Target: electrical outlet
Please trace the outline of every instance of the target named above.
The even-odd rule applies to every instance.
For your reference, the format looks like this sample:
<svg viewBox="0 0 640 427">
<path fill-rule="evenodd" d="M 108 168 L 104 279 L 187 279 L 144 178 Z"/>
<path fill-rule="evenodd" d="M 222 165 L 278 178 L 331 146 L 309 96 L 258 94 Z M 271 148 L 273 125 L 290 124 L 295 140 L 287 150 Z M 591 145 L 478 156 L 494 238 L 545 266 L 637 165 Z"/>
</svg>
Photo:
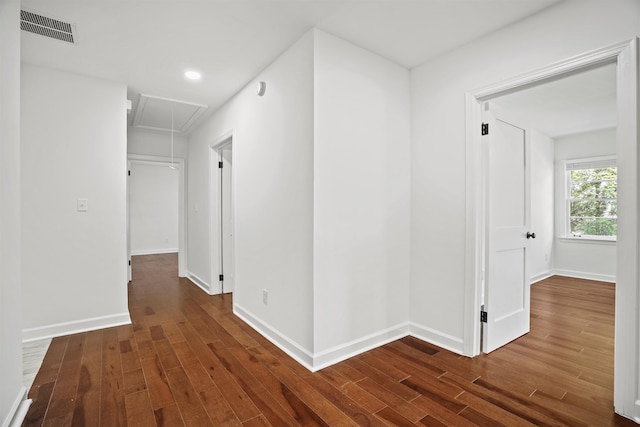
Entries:
<svg viewBox="0 0 640 427">
<path fill-rule="evenodd" d="M 77 199 L 77 211 L 80 212 L 87 212 L 88 210 L 88 199 L 79 199 L 81 198 Z"/>
<path fill-rule="evenodd" d="M 262 296 L 262 300 L 264 305 L 267 305 L 268 303 L 268 291 L 265 289 L 263 289 Z"/>
</svg>

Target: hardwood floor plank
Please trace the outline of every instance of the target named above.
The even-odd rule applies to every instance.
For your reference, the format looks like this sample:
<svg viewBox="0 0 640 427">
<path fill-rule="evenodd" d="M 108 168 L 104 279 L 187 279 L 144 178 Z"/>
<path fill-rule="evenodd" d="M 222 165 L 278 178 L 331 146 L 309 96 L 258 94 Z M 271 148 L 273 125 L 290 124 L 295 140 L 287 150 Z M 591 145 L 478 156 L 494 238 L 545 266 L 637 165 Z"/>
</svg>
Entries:
<svg viewBox="0 0 640 427">
<path fill-rule="evenodd" d="M 182 367 L 177 367 L 172 369 L 167 370 L 166 374 L 177 405 L 186 426 L 192 426 L 196 427 L 203 426 L 214 426 L 201 404 L 198 394 L 192 386 Z"/>
<path fill-rule="evenodd" d="M 146 382 L 142 368 L 131 370 L 132 371 L 123 372 L 124 392 L 125 396 L 129 394 L 136 393 L 147 389 Z"/>
<path fill-rule="evenodd" d="M 207 295 L 187 279 L 177 277 L 177 258 L 175 253 L 133 257 L 134 280 L 129 284 L 129 305 L 132 324 L 53 339 L 29 394 L 33 400 L 23 426 L 90 426 L 145 425 L 173 426 L 193 425 L 238 426 L 359 425 L 363 426 L 422 425 L 441 427 L 564 425 L 630 426 L 636 424 L 613 413 L 614 285 L 554 276 L 531 286 L 531 332 L 494 352 L 471 359 L 455 354 L 413 337 L 405 337 L 314 373 L 309 371 L 233 314 L 233 295 Z"/>
<path fill-rule="evenodd" d="M 350 359 L 344 362 L 361 372 L 369 379 L 373 381 L 380 386 L 393 393 L 408 402 L 421 394 L 406 385 L 394 380 L 383 372 L 378 370 L 367 364 L 356 359 Z"/>
<path fill-rule="evenodd" d="M 341 389 L 344 394 L 362 407 L 371 413 L 375 413 L 387 406 L 385 403 L 370 393 L 366 391 L 354 383 L 350 382 L 342 386 Z"/>
<path fill-rule="evenodd" d="M 60 368 L 58 379 L 56 382 L 51 399 L 51 403 L 48 409 L 48 417 L 55 418 L 62 418 L 67 417 L 72 418 L 73 411 L 75 407 L 75 400 L 77 393 L 80 380 L 81 364 L 85 338 L 85 334 L 75 334 L 70 337 Z"/>
<path fill-rule="evenodd" d="M 159 427 L 177 427 L 185 425 L 179 410 L 176 404 L 172 404 L 165 407 L 159 408 L 154 410 L 154 417 L 156 421 L 156 425 Z"/>
<path fill-rule="evenodd" d="M 110 425 L 117 426 L 126 425 L 126 413 L 124 397 L 124 385 L 121 367 L 120 350 L 117 332 L 116 328 L 108 328 L 103 330 L 102 357 L 103 362 L 102 366 L 100 416 L 100 423 L 103 425 Z"/>
<path fill-rule="evenodd" d="M 404 426 L 408 427 L 416 425 L 415 424 L 388 406 L 375 413 L 375 415 L 387 421 L 390 425 L 397 426 Z"/>
<path fill-rule="evenodd" d="M 37 388 L 39 384 L 49 384 L 53 382 L 58 378 L 60 368 L 69 340 L 70 336 L 64 336 L 53 338 L 46 352 L 42 365 L 34 379 L 33 385 L 29 393 L 29 398 L 31 398 L 38 393 L 34 388 Z"/>
<path fill-rule="evenodd" d="M 100 425 L 101 387 L 102 375 L 103 331 L 99 330 L 87 333 L 84 346 L 77 394 L 75 400 L 75 404 L 74 413 L 72 419 L 72 425 L 76 426 L 93 425 Z"/>
<path fill-rule="evenodd" d="M 385 423 L 375 416 L 371 415 L 383 409 L 384 405 L 376 411 L 368 411 L 365 407 L 360 405 L 356 400 L 352 399 L 341 389 L 336 388 L 318 375 L 309 374 L 302 378 L 318 391 L 336 407 L 351 418 L 355 422 L 361 426 L 384 426 Z M 363 391 L 359 396 L 367 393 Z M 371 396 L 372 399 L 377 400 L 375 397 Z M 367 403 L 371 403 L 370 399 Z"/>
<path fill-rule="evenodd" d="M 49 406 L 55 384 L 55 380 L 47 383 L 41 384 L 37 387 L 32 389 L 33 393 L 30 396 L 32 403 L 26 415 L 22 425 L 25 427 L 40 426 L 42 425 Z"/>
<path fill-rule="evenodd" d="M 127 424 L 132 426 L 149 427 L 156 427 L 156 422 L 155 415 L 150 402 L 149 396 L 146 390 L 133 393 L 125 395 L 125 404 L 127 416 Z M 86 424 L 90 426 L 95 424 Z"/>
<path fill-rule="evenodd" d="M 383 402 L 397 411 L 403 414 L 403 416 L 413 422 L 416 422 L 427 415 L 427 411 L 400 397 L 379 384 L 368 378 L 366 378 L 356 383 L 356 384 Z"/>
<path fill-rule="evenodd" d="M 238 418 L 229 405 L 224 396 L 216 386 L 213 385 L 198 392 L 202 404 L 209 417 L 216 426 L 238 426 L 242 425 Z"/>
<path fill-rule="evenodd" d="M 460 415 L 449 410 L 439 405 L 435 402 L 422 396 L 421 396 L 411 402 L 415 405 L 418 406 L 428 413 L 427 415 L 419 420 L 420 424 L 425 424 L 429 422 L 433 423 L 432 418 L 445 425 L 459 427 L 474 427 L 475 424 Z"/>
<path fill-rule="evenodd" d="M 155 410 L 169 406 L 175 403 L 175 400 L 166 378 L 166 374 L 158 356 L 142 360 L 142 368 L 153 410 Z"/>
</svg>

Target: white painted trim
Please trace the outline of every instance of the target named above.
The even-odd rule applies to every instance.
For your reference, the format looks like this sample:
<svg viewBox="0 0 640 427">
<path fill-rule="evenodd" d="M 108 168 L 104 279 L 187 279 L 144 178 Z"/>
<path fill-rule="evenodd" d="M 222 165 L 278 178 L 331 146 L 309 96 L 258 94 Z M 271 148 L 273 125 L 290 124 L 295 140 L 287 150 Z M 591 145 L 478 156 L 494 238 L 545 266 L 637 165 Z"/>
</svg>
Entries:
<svg viewBox="0 0 640 427">
<path fill-rule="evenodd" d="M 124 325 L 131 324 L 130 314 L 128 312 L 124 313 L 110 315 L 59 323 L 32 328 L 22 329 L 22 343 L 27 342 L 84 332 L 100 329 Z"/>
<path fill-rule="evenodd" d="M 169 248 L 165 249 L 150 249 L 131 251 L 131 256 L 142 255 L 165 254 L 172 253 L 179 253 L 179 249 L 177 248 Z"/>
<path fill-rule="evenodd" d="M 189 271 L 188 271 L 186 275 L 187 280 L 188 279 L 194 284 L 200 288 L 205 292 L 210 295 L 214 295 L 216 294 L 211 291 L 211 285 L 196 275 Z"/>
<path fill-rule="evenodd" d="M 639 115 L 640 105 L 638 59 L 638 37 L 622 49 L 618 57 L 617 78 L 617 114 L 618 212 L 617 260 L 616 271 L 617 280 L 615 302 L 614 399 L 614 407 L 616 412 L 629 418 L 640 417 L 640 405 L 637 403 L 640 397 L 640 301 L 639 282 L 640 275 L 638 263 L 640 256 L 640 229 L 638 225 L 640 178 L 638 171 L 638 146 L 640 142 Z"/>
<path fill-rule="evenodd" d="M 425 326 L 410 322 L 409 327 L 409 335 L 426 342 L 432 344 L 460 355 L 464 355 L 464 347 L 462 339 L 452 336 Z"/>
<path fill-rule="evenodd" d="M 28 408 L 31 403 L 31 399 L 25 399 L 27 391 L 26 387 L 23 386 L 20 390 L 7 415 L 2 424 L 2 427 L 16 427 L 21 425 L 24 418 L 26 414 Z"/>
<path fill-rule="evenodd" d="M 186 197 L 187 193 L 186 182 L 186 159 L 174 157 L 173 163 L 178 165 L 179 176 L 178 189 L 178 196 L 179 200 L 178 205 L 178 277 L 187 277 L 188 254 L 187 253 L 187 232 Z M 128 154 L 128 170 L 130 170 L 130 166 L 132 162 L 143 164 L 162 164 L 171 165 L 171 158 L 155 156 L 132 154 Z M 127 198 L 127 211 L 129 216 L 129 201 Z M 129 183 L 127 179 L 127 194 L 129 194 Z M 130 230 L 128 230 L 128 238 L 130 242 Z M 129 253 L 129 261 L 131 256 L 135 254 Z M 154 252 L 157 253 L 165 253 L 163 252 Z"/>
<path fill-rule="evenodd" d="M 478 290 L 482 287 L 481 267 L 477 261 L 482 249 L 482 241 L 478 226 L 482 208 L 482 194 L 478 184 L 482 176 L 480 142 L 480 102 L 509 93 L 609 63 L 617 63 L 617 111 L 618 115 L 617 136 L 619 215 L 618 226 L 615 340 L 614 405 L 616 412 L 628 418 L 640 417 L 640 404 L 636 404 L 640 395 L 640 300 L 639 283 L 640 273 L 637 261 L 640 255 L 640 229 L 638 225 L 638 192 L 640 185 L 638 170 L 639 121 L 638 50 L 638 37 L 615 45 L 575 57 L 511 79 L 466 94 L 466 194 L 465 307 L 466 311 L 463 328 L 465 354 L 473 355 L 479 354 L 480 304 Z"/>
<path fill-rule="evenodd" d="M 409 322 L 406 322 L 351 341 L 314 354 L 313 357 L 313 372 L 317 371 L 350 358 L 357 355 L 407 336 L 409 332 Z"/>
<path fill-rule="evenodd" d="M 313 356 L 310 351 L 302 347 L 265 323 L 237 304 L 234 304 L 233 309 L 234 314 L 287 354 L 299 363 L 309 370 L 313 372 Z"/>
<path fill-rule="evenodd" d="M 612 283 L 616 283 L 616 275 L 609 275 L 578 271 L 569 270 L 563 269 L 553 269 L 553 275 L 590 280 L 606 282 Z"/>
<path fill-rule="evenodd" d="M 482 173 L 482 151 L 481 138 L 478 131 L 477 123 L 482 123 L 481 103 L 471 94 L 466 92 L 465 97 L 466 119 L 466 128 L 465 185 L 466 190 L 465 211 L 465 291 L 463 329 L 463 354 L 470 356 L 477 356 L 480 351 L 480 326 L 478 322 L 482 303 L 482 286 L 483 280 L 482 245 L 484 232 L 482 211 L 482 180 L 478 178 Z"/>
<path fill-rule="evenodd" d="M 629 48 L 632 41 L 628 40 L 620 43 L 584 54 L 578 55 L 521 75 L 510 79 L 487 86 L 471 92 L 472 97 L 480 101 L 484 101 L 518 91 L 544 83 L 549 82 L 604 65 L 614 63 L 620 54 L 624 51 Z"/>
<path fill-rule="evenodd" d="M 530 278 L 530 285 L 531 285 L 551 277 L 556 274 L 553 270 L 548 270 L 541 273 L 535 275 Z"/>
</svg>

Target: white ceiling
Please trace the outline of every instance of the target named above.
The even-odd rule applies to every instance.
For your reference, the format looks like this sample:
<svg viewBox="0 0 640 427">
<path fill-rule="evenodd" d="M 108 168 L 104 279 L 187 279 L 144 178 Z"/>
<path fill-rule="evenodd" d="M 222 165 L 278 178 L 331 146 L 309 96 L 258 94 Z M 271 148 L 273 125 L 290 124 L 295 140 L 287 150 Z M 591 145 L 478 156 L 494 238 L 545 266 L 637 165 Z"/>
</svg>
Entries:
<svg viewBox="0 0 640 427">
<path fill-rule="evenodd" d="M 526 118 L 530 125 L 548 136 L 555 138 L 571 134 L 614 127 L 617 123 L 616 104 L 616 64 L 611 64 L 497 98 L 491 102 L 511 111 L 517 112 L 519 116 Z"/>
<path fill-rule="evenodd" d="M 22 8 L 75 24 L 77 44 L 69 44 L 22 31 L 22 61 L 34 64 L 126 83 L 135 109 L 140 93 L 158 97 L 175 99 L 209 106 L 206 115 L 216 110 L 307 31 L 315 27 L 347 40 L 409 68 L 419 65 L 436 56 L 524 18 L 554 4 L 560 0 L 148 0 L 22 0 Z M 204 76 L 200 82 L 185 81 L 182 73 L 188 69 L 197 69 Z"/>
</svg>

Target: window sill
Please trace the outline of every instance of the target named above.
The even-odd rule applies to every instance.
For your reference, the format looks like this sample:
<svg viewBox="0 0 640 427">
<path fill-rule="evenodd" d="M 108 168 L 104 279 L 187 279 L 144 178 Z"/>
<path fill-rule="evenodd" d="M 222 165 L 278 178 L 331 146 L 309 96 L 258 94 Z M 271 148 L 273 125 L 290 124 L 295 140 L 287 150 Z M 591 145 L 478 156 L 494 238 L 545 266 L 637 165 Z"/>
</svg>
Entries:
<svg viewBox="0 0 640 427">
<path fill-rule="evenodd" d="M 615 239 L 611 239 L 594 237 L 559 237 L 558 240 L 569 243 L 578 243 L 593 244 L 612 245 L 616 245 L 617 243 Z"/>
</svg>

